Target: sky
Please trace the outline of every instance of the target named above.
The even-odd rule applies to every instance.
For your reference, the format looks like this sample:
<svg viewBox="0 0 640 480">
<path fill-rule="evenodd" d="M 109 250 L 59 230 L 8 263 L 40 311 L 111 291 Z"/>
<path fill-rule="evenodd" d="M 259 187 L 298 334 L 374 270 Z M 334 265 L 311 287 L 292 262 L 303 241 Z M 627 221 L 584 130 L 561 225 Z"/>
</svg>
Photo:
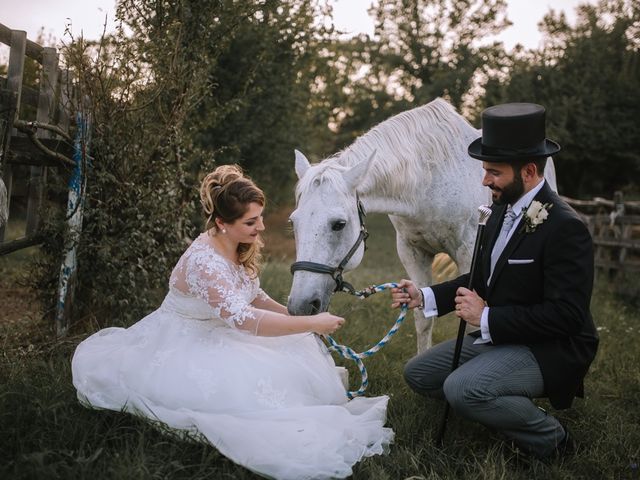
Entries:
<svg viewBox="0 0 640 480">
<path fill-rule="evenodd" d="M 35 39 L 40 28 L 44 26 L 45 37 L 52 36 L 59 40 L 64 38 L 65 30 L 69 25 L 74 36 L 79 36 L 82 31 L 85 38 L 95 39 L 100 37 L 106 20 L 108 30 L 112 30 L 115 4 L 115 0 L 0 0 L 0 23 L 14 30 L 26 30 L 28 39 Z M 595 3 L 595 0 L 508 0 L 508 17 L 514 24 L 499 35 L 497 39 L 503 41 L 507 49 L 511 49 L 518 42 L 528 48 L 535 48 L 539 46 L 541 36 L 537 24 L 553 5 L 554 10 L 564 10 L 570 23 L 575 19 L 575 6 L 581 3 Z M 334 22 L 337 28 L 350 34 L 373 33 L 373 22 L 366 12 L 373 0 L 328 0 L 334 5 Z"/>
</svg>

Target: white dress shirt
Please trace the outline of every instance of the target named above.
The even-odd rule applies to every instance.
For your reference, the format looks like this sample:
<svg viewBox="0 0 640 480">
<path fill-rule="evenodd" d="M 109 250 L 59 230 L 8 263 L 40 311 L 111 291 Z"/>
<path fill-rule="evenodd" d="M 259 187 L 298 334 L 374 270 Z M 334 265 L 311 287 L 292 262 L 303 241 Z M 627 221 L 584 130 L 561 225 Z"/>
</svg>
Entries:
<svg viewBox="0 0 640 480">
<path fill-rule="evenodd" d="M 531 190 L 518 199 L 512 206 L 512 210 L 517 215 L 507 237 L 507 243 L 516 229 L 525 208 L 529 206 L 537 194 L 543 187 L 545 180 L 543 180 Z M 438 312 L 434 294 L 430 287 L 425 287 L 421 289 L 424 297 L 424 304 L 423 312 L 426 317 L 438 316 Z M 474 344 L 481 344 L 491 342 L 491 337 L 488 323 L 489 311 L 489 307 L 485 306 L 481 315 L 480 325 L 481 337 L 477 338 Z M 490 272 L 490 279 L 493 272 Z"/>
</svg>

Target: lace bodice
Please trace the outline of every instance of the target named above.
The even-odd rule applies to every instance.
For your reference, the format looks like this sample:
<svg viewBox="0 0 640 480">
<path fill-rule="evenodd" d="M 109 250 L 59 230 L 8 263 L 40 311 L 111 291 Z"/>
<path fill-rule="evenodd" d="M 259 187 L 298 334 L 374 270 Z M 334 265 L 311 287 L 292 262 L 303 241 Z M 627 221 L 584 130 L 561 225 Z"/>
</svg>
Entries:
<svg viewBox="0 0 640 480">
<path fill-rule="evenodd" d="M 248 331 L 255 334 L 261 319 L 265 312 L 254 305 L 256 301 L 269 301 L 270 297 L 260 288 L 258 277 L 251 277 L 244 266 L 235 264 L 217 252 L 207 240 L 207 234 L 203 233 L 189 246 L 177 263 L 172 272 L 169 283 L 170 291 L 186 297 L 198 299 L 206 303 L 210 307 L 212 316 L 222 319 L 228 326 Z"/>
</svg>

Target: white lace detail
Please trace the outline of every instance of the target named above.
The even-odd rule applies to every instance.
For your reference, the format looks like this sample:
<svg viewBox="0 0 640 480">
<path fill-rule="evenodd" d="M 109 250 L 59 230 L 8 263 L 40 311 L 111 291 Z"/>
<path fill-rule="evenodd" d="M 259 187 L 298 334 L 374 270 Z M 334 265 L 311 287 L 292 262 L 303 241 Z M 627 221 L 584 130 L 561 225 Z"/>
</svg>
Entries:
<svg viewBox="0 0 640 480">
<path fill-rule="evenodd" d="M 185 252 L 178 262 L 171 275 L 169 284 L 170 288 L 184 295 L 192 296 L 203 300 L 211 307 L 213 315 L 222 319 L 231 327 L 243 327 L 247 321 L 251 322 L 244 329 L 250 330 L 259 321 L 251 304 L 256 297 L 269 298 L 259 286 L 259 279 L 250 277 L 245 268 L 234 264 L 218 253 L 214 249 L 206 240 L 206 233 L 199 236 Z"/>
<path fill-rule="evenodd" d="M 187 377 L 194 381 L 194 382 L 198 387 L 201 393 L 205 398 L 210 399 L 218 393 L 219 387 L 217 379 L 217 372 L 210 367 L 204 368 L 202 366 L 198 366 L 191 362 L 186 373 Z"/>
<path fill-rule="evenodd" d="M 257 384 L 257 390 L 253 392 L 256 396 L 259 404 L 267 408 L 272 408 L 274 409 L 281 408 L 285 405 L 285 401 L 287 396 L 287 390 L 285 389 L 277 390 L 273 388 L 271 377 L 267 379 L 260 379 Z"/>
</svg>

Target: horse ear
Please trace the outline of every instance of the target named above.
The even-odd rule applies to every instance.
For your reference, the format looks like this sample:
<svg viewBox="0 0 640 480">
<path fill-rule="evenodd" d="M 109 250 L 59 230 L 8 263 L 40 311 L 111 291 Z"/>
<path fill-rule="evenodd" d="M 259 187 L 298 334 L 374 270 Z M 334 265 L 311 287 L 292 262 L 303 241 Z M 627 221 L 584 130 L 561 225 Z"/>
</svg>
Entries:
<svg viewBox="0 0 640 480">
<path fill-rule="evenodd" d="M 364 161 L 359 162 L 344 173 L 343 177 L 346 183 L 350 188 L 355 189 L 359 186 L 364 176 L 368 170 L 376 154 L 376 150 L 374 150 L 368 158 Z"/>
<path fill-rule="evenodd" d="M 295 151 L 295 171 L 297 175 L 298 179 L 301 179 L 310 167 L 310 163 L 304 154 L 297 150 L 293 150 Z"/>
</svg>

